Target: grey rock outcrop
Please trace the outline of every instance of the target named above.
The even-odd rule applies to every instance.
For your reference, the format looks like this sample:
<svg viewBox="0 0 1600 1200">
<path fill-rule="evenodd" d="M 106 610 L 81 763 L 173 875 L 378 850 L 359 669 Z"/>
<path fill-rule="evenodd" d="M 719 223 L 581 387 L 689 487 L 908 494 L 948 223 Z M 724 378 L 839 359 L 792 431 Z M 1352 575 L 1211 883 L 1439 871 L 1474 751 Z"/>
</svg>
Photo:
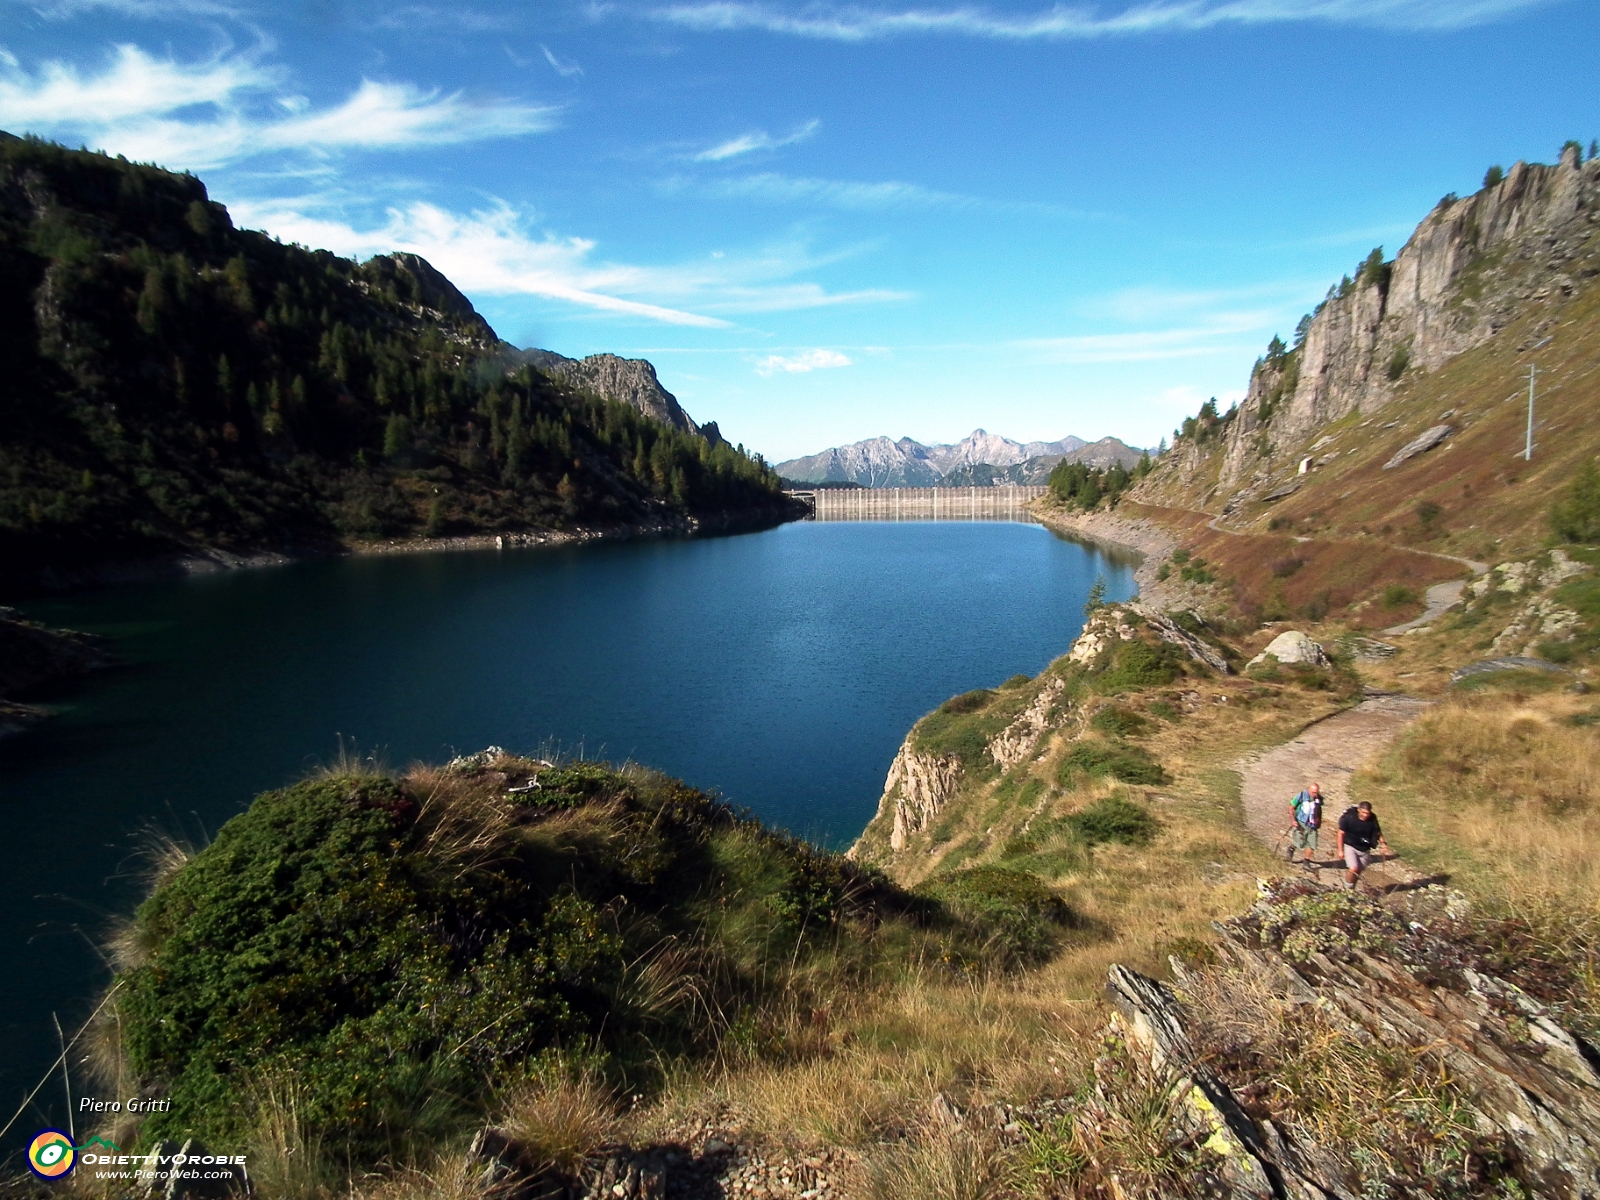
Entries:
<svg viewBox="0 0 1600 1200">
<path fill-rule="evenodd" d="M 435 317 L 446 317 L 463 329 L 475 340 L 490 344 L 497 341 L 493 330 L 468 299 L 447 277 L 421 256 L 410 252 L 398 252 L 370 259 L 359 268 L 359 282 L 376 285 L 391 291 L 403 302 L 410 304 Z"/>
<path fill-rule="evenodd" d="M 1301 631 L 1290 630 L 1280 634 L 1259 654 L 1249 661 L 1248 666 L 1256 666 L 1271 658 L 1284 665 L 1326 666 L 1329 661 L 1321 645 L 1314 641 Z"/>
<path fill-rule="evenodd" d="M 1048 728 L 1051 711 L 1065 687 L 1064 681 L 1058 677 L 1050 680 L 1022 713 L 986 744 L 990 756 L 1003 772 L 1023 761 L 1031 754 Z"/>
<path fill-rule="evenodd" d="M 1433 449 L 1439 445 L 1454 432 L 1453 427 L 1447 424 L 1440 424 L 1431 427 L 1403 446 L 1384 464 L 1383 470 L 1392 470 L 1417 455 Z"/>
<path fill-rule="evenodd" d="M 897 852 L 904 848 L 910 836 L 927 828 L 956 792 L 962 775 L 962 762 L 956 755 L 929 755 L 913 750 L 909 737 L 895 758 L 887 775 L 879 810 L 892 809 L 890 848 Z"/>
<path fill-rule="evenodd" d="M 1261 487 L 1318 428 L 1356 411 L 1372 413 L 1392 400 L 1407 370 L 1431 371 L 1495 335 L 1514 318 L 1556 294 L 1571 295 L 1599 270 L 1590 257 L 1600 226 L 1600 159 L 1582 163 L 1570 147 L 1556 165 L 1516 163 L 1501 182 L 1465 198 L 1446 197 L 1429 213 L 1389 265 L 1344 282 L 1316 309 L 1299 350 L 1257 362 L 1246 397 L 1226 430 L 1219 487 L 1226 495 L 1241 485 Z M 1167 467 L 1192 473 L 1208 455 L 1206 448 L 1179 444 Z"/>
<path fill-rule="evenodd" d="M 1270 1003 L 1312 1014 L 1355 1043 L 1381 1047 L 1403 1056 L 1432 1056 L 1465 1101 L 1460 1118 L 1476 1135 L 1494 1140 L 1515 1166 L 1520 1194 L 1572 1200 L 1600 1193 L 1600 1052 L 1568 1028 L 1563 1004 L 1539 1002 L 1510 979 L 1490 973 L 1474 944 L 1458 930 L 1448 897 L 1432 887 L 1390 906 L 1367 900 L 1350 901 L 1345 919 L 1390 930 L 1387 938 L 1325 949 L 1291 955 L 1277 930 L 1287 907 L 1319 893 L 1312 885 L 1262 881 L 1263 899 L 1251 913 L 1218 926 L 1217 964 L 1198 972 L 1173 959 L 1177 990 L 1120 966 L 1112 966 L 1106 989 L 1130 1037 L 1184 1100 L 1177 1119 L 1201 1138 L 1213 1131 L 1222 1143 L 1211 1142 L 1221 1196 L 1323 1199 L 1361 1194 L 1361 1168 L 1336 1144 L 1320 1144 L 1314 1126 L 1247 1114 L 1229 1086 L 1242 1081 L 1214 1067 L 1218 998 L 1231 994 L 1271 996 Z M 1229 1038 L 1259 1028 L 1234 1020 Z"/>
<path fill-rule="evenodd" d="M 662 386 L 652 363 L 642 359 L 628 359 L 609 353 L 592 355 L 580 360 L 573 360 L 547 350 L 530 349 L 520 352 L 521 357 L 530 365 L 575 387 L 592 392 L 607 399 L 626 403 L 645 415 L 679 430 L 693 434 L 702 434 L 702 429 L 685 412 L 675 397 Z M 714 433 L 710 440 L 719 440 Z M 714 431 L 714 424 L 706 428 Z"/>
<path fill-rule="evenodd" d="M 1121 605 L 1107 605 L 1092 613 L 1067 655 L 1069 661 L 1085 665 L 1096 663 L 1107 648 L 1121 641 L 1130 641 L 1137 637 L 1140 624 L 1149 627 L 1160 640 L 1180 649 L 1194 661 L 1226 675 L 1230 670 L 1225 657 L 1213 646 L 1180 625 L 1167 614 L 1149 606 L 1135 602 Z"/>
</svg>

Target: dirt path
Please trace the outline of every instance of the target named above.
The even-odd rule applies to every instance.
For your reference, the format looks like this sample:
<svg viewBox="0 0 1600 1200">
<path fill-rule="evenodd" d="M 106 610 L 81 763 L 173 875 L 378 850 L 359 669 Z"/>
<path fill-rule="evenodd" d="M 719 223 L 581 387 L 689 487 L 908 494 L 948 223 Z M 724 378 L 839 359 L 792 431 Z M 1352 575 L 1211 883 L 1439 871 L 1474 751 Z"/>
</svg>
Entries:
<svg viewBox="0 0 1600 1200">
<path fill-rule="evenodd" d="M 1386 635 L 1400 634 L 1427 624 L 1459 604 L 1465 587 L 1465 581 L 1455 580 L 1432 585 L 1426 589 L 1426 610 L 1417 618 L 1380 631 Z"/>
<path fill-rule="evenodd" d="M 1251 755 L 1236 765 L 1242 776 L 1242 797 L 1246 824 L 1253 835 L 1281 855 L 1288 849 L 1289 799 L 1311 782 L 1320 783 L 1324 801 L 1324 824 L 1319 849 L 1314 856 L 1318 881 L 1329 885 L 1339 879 L 1335 829 L 1339 815 L 1350 805 L 1349 787 L 1352 774 L 1383 751 L 1398 733 L 1425 710 L 1428 702 L 1400 695 L 1386 694 L 1372 696 L 1353 708 L 1313 724 L 1288 743 Z M 1365 886 L 1382 889 L 1421 878 L 1420 874 L 1398 860 L 1376 861 L 1363 878 Z"/>
</svg>

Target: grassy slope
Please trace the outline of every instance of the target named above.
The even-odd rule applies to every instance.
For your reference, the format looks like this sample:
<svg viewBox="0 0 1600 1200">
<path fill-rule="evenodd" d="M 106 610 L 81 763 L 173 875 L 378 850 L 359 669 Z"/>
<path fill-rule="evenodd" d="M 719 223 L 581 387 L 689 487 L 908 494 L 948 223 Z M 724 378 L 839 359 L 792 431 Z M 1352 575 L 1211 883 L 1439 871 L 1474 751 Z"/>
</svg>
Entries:
<svg viewBox="0 0 1600 1200">
<path fill-rule="evenodd" d="M 359 765 L 262 796 L 197 855 L 171 855 L 149 899 L 118 939 L 116 998 L 100 1027 L 99 1066 L 107 1088 L 171 1097 L 171 1110 L 106 1130 L 120 1146 L 197 1135 L 213 1145 L 247 1145 L 270 1170 L 283 1169 L 285 1121 L 331 1184 L 339 1168 L 424 1163 L 436 1149 L 464 1143 L 486 1120 L 515 1120 L 513 1097 L 562 1077 L 592 1081 L 595 1095 L 657 1091 L 675 1072 L 704 1073 L 714 1064 L 811 1060 L 831 1049 L 833 1012 L 915 974 L 969 980 L 1053 944 L 1049 914 L 1017 906 L 1014 894 L 911 895 L 870 870 L 764 828 L 701 793 L 646 771 L 578 763 L 555 769 L 506 755 L 391 778 Z M 537 773 L 543 787 L 529 796 L 509 795 L 505 789 Z"/>
</svg>

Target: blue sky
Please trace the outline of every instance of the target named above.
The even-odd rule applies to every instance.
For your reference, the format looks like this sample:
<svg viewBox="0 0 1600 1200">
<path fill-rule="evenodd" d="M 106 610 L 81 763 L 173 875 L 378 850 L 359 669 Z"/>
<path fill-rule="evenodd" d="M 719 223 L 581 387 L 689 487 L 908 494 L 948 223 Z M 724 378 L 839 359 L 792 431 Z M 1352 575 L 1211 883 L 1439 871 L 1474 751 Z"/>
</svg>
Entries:
<svg viewBox="0 0 1600 1200">
<path fill-rule="evenodd" d="M 505 339 L 577 356 L 602 351 L 649 357 L 691 413 L 775 461 L 876 434 L 954 441 L 978 425 L 1024 440 L 1108 435 L 1151 445 L 1208 396 L 1242 395 L 1252 360 L 1377 244 L 1391 255 L 1442 193 L 1473 191 L 1489 163 L 1554 159 L 1563 140 L 1600 136 L 1600 4 L 1530 0 L 1168 0 L 1076 6 L 955 0 L 554 0 L 449 4 L 222 0 L 0 0 L 0 126 L 197 172 L 243 225 L 361 257 L 401 247 L 423 253 L 462 287 Z"/>
</svg>

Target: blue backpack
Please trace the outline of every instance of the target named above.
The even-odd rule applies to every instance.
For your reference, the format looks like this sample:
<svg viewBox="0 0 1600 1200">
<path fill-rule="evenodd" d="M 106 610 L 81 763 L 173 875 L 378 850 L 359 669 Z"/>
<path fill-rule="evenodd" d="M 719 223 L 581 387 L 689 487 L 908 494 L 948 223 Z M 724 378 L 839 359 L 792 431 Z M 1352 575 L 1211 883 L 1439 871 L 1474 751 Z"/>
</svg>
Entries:
<svg viewBox="0 0 1600 1200">
<path fill-rule="evenodd" d="M 1320 797 L 1312 797 L 1309 792 L 1302 790 L 1293 800 L 1296 821 L 1301 825 L 1313 829 L 1320 828 L 1322 817 L 1322 802 Z"/>
</svg>

